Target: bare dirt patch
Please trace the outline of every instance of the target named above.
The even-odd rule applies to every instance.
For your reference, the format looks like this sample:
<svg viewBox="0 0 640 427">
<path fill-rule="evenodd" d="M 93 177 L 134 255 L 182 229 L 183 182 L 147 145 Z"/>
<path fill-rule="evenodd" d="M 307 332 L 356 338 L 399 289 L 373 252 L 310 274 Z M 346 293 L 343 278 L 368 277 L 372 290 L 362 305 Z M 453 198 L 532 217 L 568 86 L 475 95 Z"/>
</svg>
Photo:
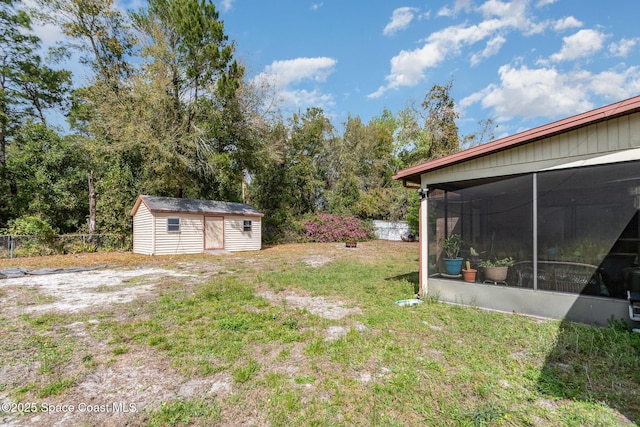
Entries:
<svg viewBox="0 0 640 427">
<path fill-rule="evenodd" d="M 324 265 L 333 260 L 332 258 L 325 256 L 314 256 L 312 257 L 304 258 L 303 257 L 302 262 L 310 266 L 314 267 L 318 267 Z"/>
<path fill-rule="evenodd" d="M 185 277 L 189 274 L 158 268 L 142 268 L 130 270 L 109 270 L 43 275 L 0 280 L 0 290 L 4 290 L 9 296 L 3 299 L 6 306 L 4 310 L 16 310 L 22 313 L 58 311 L 72 313 L 95 307 L 128 302 L 132 301 L 139 296 L 150 292 L 160 279 L 168 276 L 177 277 Z M 41 298 L 35 298 L 36 293 Z"/>
<path fill-rule="evenodd" d="M 275 293 L 269 291 L 258 294 L 267 299 L 273 303 L 280 304 L 286 304 L 291 307 L 299 309 L 306 309 L 311 313 L 327 319 L 338 320 L 343 318 L 350 314 L 357 313 L 361 313 L 361 309 L 357 307 L 345 307 L 341 301 L 332 302 L 322 297 L 315 297 L 303 296 L 290 292 Z"/>
</svg>

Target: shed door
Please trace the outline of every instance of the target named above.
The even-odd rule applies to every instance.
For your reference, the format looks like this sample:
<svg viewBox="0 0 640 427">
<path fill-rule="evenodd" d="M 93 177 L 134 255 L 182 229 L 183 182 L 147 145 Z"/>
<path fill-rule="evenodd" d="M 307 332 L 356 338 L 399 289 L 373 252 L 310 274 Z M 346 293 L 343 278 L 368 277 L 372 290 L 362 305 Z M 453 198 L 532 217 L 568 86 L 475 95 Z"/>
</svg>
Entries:
<svg viewBox="0 0 640 427">
<path fill-rule="evenodd" d="M 223 217 L 205 217 L 205 250 L 218 249 L 224 249 L 224 221 Z"/>
</svg>

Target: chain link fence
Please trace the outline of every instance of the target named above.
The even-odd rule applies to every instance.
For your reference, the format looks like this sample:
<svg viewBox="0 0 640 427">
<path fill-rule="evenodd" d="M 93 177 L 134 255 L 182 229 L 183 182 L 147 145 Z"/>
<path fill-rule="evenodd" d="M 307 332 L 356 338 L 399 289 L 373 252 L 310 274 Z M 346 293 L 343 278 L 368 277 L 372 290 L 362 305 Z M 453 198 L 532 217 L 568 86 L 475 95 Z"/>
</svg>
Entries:
<svg viewBox="0 0 640 427">
<path fill-rule="evenodd" d="M 50 237 L 46 237 L 26 235 L 0 235 L 0 258 L 10 258 L 32 256 L 40 256 L 60 254 L 106 251 L 114 251 L 131 250 L 132 245 L 131 236 L 112 234 L 66 234 Z"/>
</svg>

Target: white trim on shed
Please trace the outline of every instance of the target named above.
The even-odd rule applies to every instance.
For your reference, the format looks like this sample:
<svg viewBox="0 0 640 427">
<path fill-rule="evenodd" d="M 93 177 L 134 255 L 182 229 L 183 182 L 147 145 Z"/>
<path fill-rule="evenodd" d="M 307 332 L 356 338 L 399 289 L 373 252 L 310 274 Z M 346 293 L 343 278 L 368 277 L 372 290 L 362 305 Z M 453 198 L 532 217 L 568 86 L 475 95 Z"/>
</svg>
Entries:
<svg viewBox="0 0 640 427">
<path fill-rule="evenodd" d="M 133 252 L 148 255 L 163 255 L 203 253 L 209 250 L 244 251 L 261 249 L 261 219 L 263 214 L 245 204 L 205 200 L 181 199 L 140 195 L 137 200 L 130 214 L 133 218 Z M 169 218 L 178 218 L 169 226 Z M 250 224 L 250 231 L 244 229 Z M 222 235 L 212 235 L 218 232 Z"/>
</svg>

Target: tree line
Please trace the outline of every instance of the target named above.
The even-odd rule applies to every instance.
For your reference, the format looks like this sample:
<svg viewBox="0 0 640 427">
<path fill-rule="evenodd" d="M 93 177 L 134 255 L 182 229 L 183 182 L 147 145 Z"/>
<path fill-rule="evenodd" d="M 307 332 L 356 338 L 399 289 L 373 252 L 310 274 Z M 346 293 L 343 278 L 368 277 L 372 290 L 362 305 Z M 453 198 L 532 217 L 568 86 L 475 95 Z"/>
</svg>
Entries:
<svg viewBox="0 0 640 427">
<path fill-rule="evenodd" d="M 357 116 L 349 116 L 339 131 L 320 108 L 310 108 L 285 118 L 268 86 L 246 79 L 244 66 L 234 58 L 236 46 L 225 33 L 223 24 L 212 0 L 149 0 L 143 9 L 122 14 L 111 0 L 37 0 L 37 7 L 30 11 L 16 0 L 0 0 L 0 230 L 23 218 L 36 216 L 61 233 L 78 232 L 131 234 L 130 210 L 138 194 L 248 202 L 264 213 L 264 232 L 267 240 L 285 239 L 288 229 L 302 216 L 320 212 L 352 215 L 365 219 L 402 219 L 417 202 L 416 194 L 391 179 L 396 170 L 459 150 L 461 146 L 477 143 L 487 136 L 485 132 L 460 138 L 455 122 L 458 117 L 451 94 L 452 82 L 433 86 L 422 102 L 411 104 L 397 114 L 387 110 L 365 123 Z M 44 53 L 31 27 L 35 23 L 57 25 L 67 40 Z M 58 65 L 74 54 L 88 70 L 85 80 L 72 86 L 72 73 Z M 53 111 L 66 117 L 66 129 L 48 119 Z"/>
</svg>

